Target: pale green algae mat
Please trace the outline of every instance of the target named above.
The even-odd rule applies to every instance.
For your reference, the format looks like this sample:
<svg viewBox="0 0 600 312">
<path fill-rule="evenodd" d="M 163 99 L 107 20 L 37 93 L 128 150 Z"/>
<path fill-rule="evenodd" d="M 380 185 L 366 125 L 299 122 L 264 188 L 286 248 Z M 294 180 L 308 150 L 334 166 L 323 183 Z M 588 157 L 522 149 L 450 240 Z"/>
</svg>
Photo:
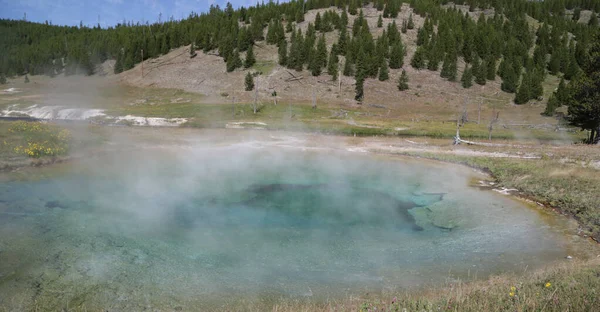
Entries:
<svg viewBox="0 0 600 312">
<path fill-rule="evenodd" d="M 194 145 L 165 148 L 141 148 L 103 154 L 89 159 L 43 168 L 33 168 L 0 175 L 0 310 L 59 310 L 74 307 L 115 311 L 207 309 L 237 302 L 283 298 L 308 298 L 320 300 L 370 292 L 374 293 L 440 283 L 457 278 L 467 279 L 507 271 L 520 272 L 577 254 L 578 239 L 570 234 L 567 219 L 544 214 L 508 196 L 471 186 L 472 182 L 486 177 L 464 167 L 407 159 L 394 159 L 366 154 L 326 151 L 307 151 L 293 146 L 273 148 L 256 143 L 239 142 L 208 147 Z"/>
</svg>

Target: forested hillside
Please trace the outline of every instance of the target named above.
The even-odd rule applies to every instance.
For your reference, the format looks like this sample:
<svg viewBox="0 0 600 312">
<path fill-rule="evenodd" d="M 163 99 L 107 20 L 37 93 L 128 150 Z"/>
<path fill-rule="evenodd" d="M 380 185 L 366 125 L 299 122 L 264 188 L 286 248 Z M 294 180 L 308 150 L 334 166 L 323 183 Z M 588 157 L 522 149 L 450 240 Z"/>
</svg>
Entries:
<svg viewBox="0 0 600 312">
<path fill-rule="evenodd" d="M 515 93 L 515 103 L 520 104 L 542 96 L 542 82 L 548 73 L 569 80 L 578 73 L 584 64 L 594 32 L 598 27 L 597 13 L 600 9 L 600 0 L 554 0 L 538 1 L 516 0 L 479 0 L 450 2 L 445 0 L 409 0 L 413 13 L 425 19 L 423 26 L 418 28 L 417 49 L 411 59 L 405 59 L 406 47 L 401 34 L 416 27 L 411 16 L 400 24 L 391 23 L 384 26 L 382 19 L 396 17 L 402 5 L 402 0 L 365 1 L 361 0 L 301 0 L 277 4 L 273 2 L 258 4 L 254 7 L 235 9 L 229 4 L 224 8 L 213 6 L 208 12 L 196 13 L 181 21 L 162 21 L 151 24 L 122 24 L 106 29 L 98 27 L 68 27 L 0 19 L 0 71 L 3 75 L 49 75 L 94 74 L 96 65 L 110 59 L 117 60 L 113 70 L 117 73 L 133 68 L 136 63 L 168 53 L 172 49 L 191 44 L 190 57 L 199 52 L 216 53 L 224 59 L 227 72 L 253 65 L 254 59 L 253 45 L 260 40 L 278 47 L 280 65 L 297 70 L 307 69 L 315 76 L 327 73 L 335 80 L 339 73 L 356 78 L 356 101 L 362 101 L 364 79 L 375 78 L 383 81 L 389 79 L 388 68 L 397 69 L 409 65 L 417 69 L 439 71 L 441 77 L 461 84 L 466 88 L 500 78 L 503 92 Z M 366 6 L 374 6 L 380 14 L 377 25 L 368 25 L 361 9 Z M 314 19 L 303 32 L 297 25 L 303 22 L 306 13 L 314 9 L 328 9 Z M 334 44 L 326 44 L 326 33 L 333 33 L 337 39 Z M 560 103 L 553 99 L 546 113 L 550 115 Z M 479 11 L 478 16 L 458 9 L 456 5 L 468 5 L 468 11 Z M 402 90 L 408 78 L 404 74 L 397 87 Z M 384 28 L 381 35 L 373 36 L 374 27 Z M 467 65 L 458 69 L 459 58 Z M 357 16 L 350 24 L 348 15 Z M 244 51 L 245 60 L 239 56 Z"/>
</svg>

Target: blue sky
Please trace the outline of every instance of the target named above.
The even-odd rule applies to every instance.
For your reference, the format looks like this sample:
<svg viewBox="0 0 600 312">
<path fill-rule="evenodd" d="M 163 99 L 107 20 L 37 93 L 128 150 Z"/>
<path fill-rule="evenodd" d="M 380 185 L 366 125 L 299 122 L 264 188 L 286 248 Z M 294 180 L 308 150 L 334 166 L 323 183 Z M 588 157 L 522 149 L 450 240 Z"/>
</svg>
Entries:
<svg viewBox="0 0 600 312">
<path fill-rule="evenodd" d="M 84 25 L 93 26 L 97 24 L 99 19 L 102 27 L 113 26 L 124 20 L 138 22 L 146 21 L 157 22 L 159 13 L 162 13 L 162 20 L 168 20 L 172 15 L 176 20 L 188 16 L 191 11 L 198 12 L 207 11 L 211 4 L 217 4 L 224 7 L 228 0 L 103 0 L 0 0 L 0 18 L 22 19 L 25 12 L 29 21 L 40 22 L 49 21 L 56 25 L 78 25 L 82 20 Z M 257 0 L 230 0 L 234 7 L 254 5 Z"/>
</svg>

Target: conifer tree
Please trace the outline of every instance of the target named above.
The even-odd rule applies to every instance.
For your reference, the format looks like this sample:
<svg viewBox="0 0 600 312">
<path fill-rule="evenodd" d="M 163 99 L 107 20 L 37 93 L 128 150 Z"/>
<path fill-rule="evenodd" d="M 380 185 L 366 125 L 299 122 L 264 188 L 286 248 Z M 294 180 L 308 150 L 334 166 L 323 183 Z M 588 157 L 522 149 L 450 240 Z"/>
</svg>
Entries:
<svg viewBox="0 0 600 312">
<path fill-rule="evenodd" d="M 487 75 L 487 65 L 485 61 L 484 61 L 479 65 L 478 70 L 475 74 L 475 82 L 480 85 L 485 85 L 487 81 L 486 77 Z"/>
<path fill-rule="evenodd" d="M 554 93 L 555 97 L 559 104 L 558 107 L 560 107 L 564 102 L 565 104 L 568 100 L 568 91 L 564 79 L 561 79 L 558 86 L 556 91 Z"/>
<path fill-rule="evenodd" d="M 560 69 L 560 55 L 558 50 L 555 50 L 552 54 L 550 60 L 548 64 L 548 69 L 550 74 L 552 75 L 556 75 L 559 73 Z"/>
<path fill-rule="evenodd" d="M 242 62 L 240 58 L 239 53 L 237 49 L 235 49 L 228 58 L 226 64 L 226 68 L 227 72 L 232 72 L 236 69 L 241 67 L 242 66 Z"/>
<path fill-rule="evenodd" d="M 496 72 L 496 60 L 492 54 L 490 54 L 489 56 L 488 54 L 487 65 L 486 63 L 487 73 L 486 78 L 491 81 L 495 80 Z"/>
<path fill-rule="evenodd" d="M 253 45 L 250 45 L 248 48 L 245 61 L 244 64 L 244 68 L 247 68 L 245 69 L 252 67 L 256 62 L 256 61 L 253 50 Z"/>
<path fill-rule="evenodd" d="M 356 81 L 355 94 L 355 100 L 361 103 L 364 98 L 364 82 L 366 78 L 368 69 L 366 64 L 367 58 L 365 53 L 362 47 L 360 47 L 357 57 L 356 72 L 355 77 Z"/>
<path fill-rule="evenodd" d="M 407 74 L 405 70 L 403 70 L 401 75 L 398 80 L 398 84 L 397 86 L 400 91 L 404 91 L 409 89 L 408 83 L 409 79 Z"/>
<path fill-rule="evenodd" d="M 564 76 L 565 79 L 570 80 L 576 76 L 580 70 L 580 69 L 574 54 L 570 54 L 569 61 L 567 68 L 565 71 Z"/>
<path fill-rule="evenodd" d="M 0 84 L 5 84 L 7 83 L 7 79 L 4 73 L 0 73 Z"/>
<path fill-rule="evenodd" d="M 95 66 L 90 57 L 87 51 L 83 51 L 81 55 L 80 64 L 81 67 L 84 71 L 85 75 L 90 76 L 94 74 L 95 72 Z M 134 64 L 132 59 L 131 63 L 131 67 L 129 68 L 133 68 Z"/>
<path fill-rule="evenodd" d="M 196 56 L 195 47 L 194 43 L 192 42 L 190 46 L 190 52 L 189 50 L 190 57 L 192 57 Z"/>
<path fill-rule="evenodd" d="M 440 52 L 442 51 L 440 47 L 438 46 L 440 45 L 437 41 L 437 36 L 434 34 L 431 39 L 428 49 L 428 57 L 427 68 L 432 71 L 437 71 L 439 67 L 439 63 L 441 60 Z"/>
<path fill-rule="evenodd" d="M 388 65 L 385 59 L 383 59 L 381 66 L 379 70 L 379 75 L 378 77 L 379 81 L 385 81 L 389 79 L 389 76 Z"/>
<path fill-rule="evenodd" d="M 409 18 L 407 24 L 407 29 L 411 30 L 414 29 L 415 25 L 413 19 L 412 12 L 409 16 Z"/>
<path fill-rule="evenodd" d="M 348 23 L 348 15 L 346 10 L 346 6 L 344 6 L 344 7 L 341 14 L 340 21 L 340 27 L 341 29 L 345 29 L 347 27 Z"/>
<path fill-rule="evenodd" d="M 407 23 L 404 19 L 403 23 L 402 21 L 401 32 L 405 34 L 407 33 L 408 25 L 407 27 Z"/>
<path fill-rule="evenodd" d="M 543 93 L 543 84 L 542 86 L 543 78 L 543 72 L 540 70 L 532 69 L 532 71 L 530 79 L 530 99 L 535 100 L 536 100 L 542 97 Z"/>
<path fill-rule="evenodd" d="M 382 15 L 381 16 L 380 14 L 377 22 L 377 26 L 378 28 L 382 28 L 383 26 L 383 22 Z"/>
<path fill-rule="evenodd" d="M 521 83 L 519 86 L 514 102 L 517 104 L 524 104 L 528 102 L 531 97 L 531 73 L 528 71 L 523 74 L 523 75 Z"/>
<path fill-rule="evenodd" d="M 578 7 L 574 9 L 573 17 L 573 21 L 578 22 L 580 18 L 581 8 Z"/>
<path fill-rule="evenodd" d="M 338 51 L 340 55 L 346 55 L 347 51 L 347 48 L 348 40 L 346 27 L 344 27 L 340 30 L 339 35 L 338 41 L 337 43 L 338 47 Z"/>
<path fill-rule="evenodd" d="M 356 15 L 358 13 L 357 10 L 357 3 L 355 3 L 359 0 L 350 0 L 349 4 L 348 13 L 351 15 Z"/>
<path fill-rule="evenodd" d="M 248 72 L 245 77 L 245 91 L 251 91 L 253 90 L 255 86 L 253 76 L 250 72 Z"/>
<path fill-rule="evenodd" d="M 546 107 L 542 115 L 549 116 L 553 116 L 557 108 L 560 107 L 560 102 L 559 102 L 554 94 L 551 94 L 547 102 Z"/>
<path fill-rule="evenodd" d="M 316 51 L 318 60 L 317 60 L 320 67 L 325 67 L 327 64 L 327 48 L 326 44 L 325 37 L 323 34 L 319 39 L 318 43 L 317 44 L 317 49 Z"/>
<path fill-rule="evenodd" d="M 456 81 L 457 75 L 457 59 L 456 54 L 455 54 L 451 52 L 450 53 L 446 53 L 442 67 L 442 70 L 440 74 L 441 77 L 446 78 L 450 81 Z"/>
<path fill-rule="evenodd" d="M 425 67 L 425 53 L 426 53 L 423 47 L 419 46 L 415 52 L 411 61 L 411 66 L 414 68 L 419 70 Z"/>
<path fill-rule="evenodd" d="M 354 75 L 354 72 L 352 63 L 347 57 L 344 64 L 343 73 L 343 75 L 349 77 Z"/>
<path fill-rule="evenodd" d="M 287 64 L 288 59 L 287 56 L 287 41 L 283 40 L 285 41 L 281 42 L 278 48 L 278 59 L 279 65 L 284 66 L 288 65 Z"/>
<path fill-rule="evenodd" d="M 461 81 L 463 88 L 470 88 L 472 85 L 473 76 L 472 73 L 472 69 L 468 66 L 470 65 L 466 64 L 461 79 Z"/>
<path fill-rule="evenodd" d="M 321 31 L 322 23 L 320 12 L 317 12 L 317 15 L 316 15 L 314 24 L 316 32 L 317 31 Z"/>
<path fill-rule="evenodd" d="M 405 50 L 403 46 L 401 41 L 399 41 L 394 44 L 391 49 L 390 56 L 389 67 L 393 69 L 397 69 L 401 68 L 404 64 L 404 60 Z"/>
<path fill-rule="evenodd" d="M 588 26 L 593 27 L 597 26 L 598 24 L 598 18 L 595 12 L 592 12 L 592 13 L 588 22 Z"/>
<path fill-rule="evenodd" d="M 309 64 L 309 68 L 313 76 L 317 76 L 321 75 L 322 69 L 320 57 L 319 58 L 318 53 L 314 48 L 311 53 L 314 56 L 310 58 Z"/>
<path fill-rule="evenodd" d="M 30 81 L 27 74 L 26 74 L 24 79 L 24 83 L 29 83 Z"/>
<path fill-rule="evenodd" d="M 123 55 L 120 51 L 117 55 L 116 61 L 113 68 L 114 70 L 114 74 L 118 74 L 122 72 L 123 72 L 123 63 L 122 58 L 123 60 Z"/>
<path fill-rule="evenodd" d="M 504 92 L 510 93 L 514 93 L 517 89 L 518 82 L 519 76 L 516 72 L 513 65 L 511 64 L 507 64 L 506 69 L 502 77 L 502 81 L 501 88 Z"/>
<path fill-rule="evenodd" d="M 339 61 L 337 53 L 337 46 L 334 44 L 331 49 L 329 57 L 328 62 L 327 70 L 328 74 L 332 76 L 332 80 L 337 80 L 338 76 L 338 66 Z"/>
</svg>

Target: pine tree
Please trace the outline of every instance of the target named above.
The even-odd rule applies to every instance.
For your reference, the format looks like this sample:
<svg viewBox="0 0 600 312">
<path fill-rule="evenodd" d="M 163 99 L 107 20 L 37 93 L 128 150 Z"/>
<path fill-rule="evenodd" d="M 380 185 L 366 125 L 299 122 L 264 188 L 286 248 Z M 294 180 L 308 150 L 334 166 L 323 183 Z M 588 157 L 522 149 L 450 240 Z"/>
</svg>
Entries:
<svg viewBox="0 0 600 312">
<path fill-rule="evenodd" d="M 357 9 L 357 5 L 356 1 L 358 0 L 350 0 L 349 3 L 348 13 L 351 15 L 356 15 L 358 13 Z"/>
<path fill-rule="evenodd" d="M 95 72 L 95 66 L 92 61 L 87 51 L 83 51 L 81 55 L 80 63 L 80 67 L 84 70 L 84 73 L 88 76 L 92 76 Z M 133 68 L 133 60 L 130 62 L 132 63 L 131 68 Z"/>
<path fill-rule="evenodd" d="M 472 85 L 473 76 L 472 73 L 472 69 L 468 66 L 470 65 L 466 64 L 461 79 L 461 81 L 463 88 L 470 88 Z"/>
<path fill-rule="evenodd" d="M 475 74 L 475 82 L 480 85 L 485 85 L 487 81 L 486 77 L 487 75 L 487 65 L 485 61 L 479 65 L 478 70 Z"/>
<path fill-rule="evenodd" d="M 401 75 L 398 80 L 398 84 L 397 86 L 400 91 L 404 91 L 409 89 L 408 82 L 409 81 L 408 76 L 405 70 L 403 70 Z"/>
<path fill-rule="evenodd" d="M 194 43 L 192 42 L 190 46 L 189 55 L 190 53 L 190 58 L 192 58 L 196 56 L 196 51 L 195 53 L 196 49 Z"/>
<path fill-rule="evenodd" d="M 134 62 L 133 54 L 130 49 L 125 53 L 126 55 L 123 64 L 123 71 L 125 71 L 133 68 L 135 63 Z"/>
<path fill-rule="evenodd" d="M 514 93 L 517 89 L 517 87 L 519 76 L 516 72 L 513 65 L 511 64 L 507 64 L 506 69 L 502 77 L 502 81 L 501 88 L 504 92 L 510 93 Z"/>
<path fill-rule="evenodd" d="M 321 17 L 320 12 L 317 12 L 317 15 L 316 15 L 314 24 L 316 32 L 317 31 L 321 31 L 322 27 L 322 21 Z"/>
<path fill-rule="evenodd" d="M 560 69 L 560 61 L 561 57 L 560 56 L 560 52 L 556 49 L 552 54 L 550 60 L 548 64 L 548 69 L 550 74 L 552 75 L 556 75 L 559 73 Z"/>
<path fill-rule="evenodd" d="M 588 24 L 590 27 L 594 27 L 598 25 L 598 18 L 595 12 L 592 12 L 592 13 L 589 20 Z"/>
<path fill-rule="evenodd" d="M 413 19 L 412 12 L 409 16 L 409 18 L 407 24 L 407 29 L 411 29 L 410 30 L 414 29 L 415 25 Z"/>
<path fill-rule="evenodd" d="M 339 34 L 338 43 L 337 41 L 338 49 L 338 53 L 341 55 L 346 55 L 347 53 L 347 49 L 348 39 L 346 27 L 344 27 L 340 30 Z"/>
<path fill-rule="evenodd" d="M 249 71 L 246 75 L 245 80 L 245 91 L 251 91 L 253 90 L 255 86 L 253 76 Z"/>
<path fill-rule="evenodd" d="M 318 43 L 317 44 L 317 49 L 316 51 L 318 59 L 318 63 L 320 67 L 325 67 L 327 64 L 327 49 L 325 37 L 323 34 L 319 39 Z"/>
<path fill-rule="evenodd" d="M 367 61 L 367 57 L 361 45 L 357 57 L 356 72 L 355 77 L 356 81 L 355 96 L 355 101 L 361 102 L 364 98 L 364 82 L 367 76 L 368 69 L 366 61 Z"/>
<path fill-rule="evenodd" d="M 337 46 L 334 44 L 331 49 L 329 57 L 328 62 L 327 70 L 328 74 L 332 76 L 332 80 L 337 80 L 338 76 L 338 66 L 339 60 L 337 54 Z"/>
<path fill-rule="evenodd" d="M 4 73 L 0 73 L 0 84 L 5 84 L 7 83 L 7 79 Z"/>
<path fill-rule="evenodd" d="M 580 18 L 581 8 L 578 7 L 574 9 L 573 17 L 573 21 L 578 22 Z"/>
<path fill-rule="evenodd" d="M 401 31 L 401 32 L 405 34 L 407 33 L 408 25 L 406 21 L 405 20 L 402 22 Z"/>
<path fill-rule="evenodd" d="M 280 43 L 278 50 L 278 57 L 279 65 L 284 66 L 288 65 L 287 64 L 288 59 L 287 56 L 287 41 L 284 40 L 284 41 Z"/>
<path fill-rule="evenodd" d="M 29 83 L 30 81 L 27 74 L 26 74 L 24 79 L 24 83 Z"/>
<path fill-rule="evenodd" d="M 542 115 L 549 116 L 553 116 L 556 110 L 560 105 L 559 102 L 554 94 L 551 94 L 549 98 L 544 111 L 542 114 Z"/>
<path fill-rule="evenodd" d="M 244 68 L 247 68 L 245 69 L 252 67 L 256 62 L 255 56 L 253 50 L 253 45 L 250 45 L 248 48 L 246 55 L 246 58 L 244 64 Z"/>
<path fill-rule="evenodd" d="M 559 108 L 562 104 L 567 102 L 568 100 L 568 92 L 566 84 L 564 80 L 565 79 L 561 79 L 557 88 L 554 94 L 559 104 Z"/>
<path fill-rule="evenodd" d="M 423 47 L 419 46 L 415 52 L 411 61 L 411 66 L 414 68 L 419 70 L 425 67 L 425 53 L 426 53 Z"/>
<path fill-rule="evenodd" d="M 404 60 L 405 50 L 403 46 L 401 41 L 397 41 L 392 47 L 390 54 L 389 67 L 393 69 L 397 69 L 401 68 L 404 64 Z"/>
<path fill-rule="evenodd" d="M 539 70 L 533 69 L 531 74 L 530 81 L 530 99 L 532 100 L 536 100 L 542 97 L 543 95 L 543 87 L 542 83 L 544 79 L 543 73 L 542 70 Z"/>
<path fill-rule="evenodd" d="M 343 75 L 349 77 L 354 75 L 354 73 L 353 66 L 351 62 L 347 57 L 344 64 L 343 73 Z"/>
<path fill-rule="evenodd" d="M 120 51 L 117 55 L 116 61 L 114 65 L 114 74 L 118 74 L 122 72 L 123 72 L 123 64 L 122 60 L 123 56 L 121 52 Z"/>
<path fill-rule="evenodd" d="M 232 72 L 236 69 L 241 67 L 242 66 L 242 62 L 240 58 L 238 50 L 236 48 L 228 58 L 227 60 L 226 67 L 227 72 Z"/>
<path fill-rule="evenodd" d="M 381 66 L 379 70 L 379 75 L 378 77 L 379 81 L 385 81 L 389 79 L 389 76 L 388 65 L 384 58 L 381 65 Z"/>
<path fill-rule="evenodd" d="M 377 26 L 378 28 L 382 28 L 383 26 L 383 22 L 382 15 L 381 16 L 380 14 L 377 22 Z"/>
<path fill-rule="evenodd" d="M 570 80 L 576 76 L 580 70 L 580 68 L 578 64 L 574 54 L 571 54 L 570 56 L 568 65 L 566 70 L 564 74 L 564 78 L 568 80 Z"/>
<path fill-rule="evenodd" d="M 496 72 L 496 60 L 491 53 L 488 57 L 486 67 L 487 69 L 487 73 L 486 78 L 491 81 L 495 80 Z"/>
<path fill-rule="evenodd" d="M 515 98 L 514 101 L 517 104 L 524 104 L 528 102 L 531 97 L 531 88 L 530 90 L 531 82 L 531 76 L 529 72 L 525 72 L 523 75 L 521 83 L 519 87 Z"/>
<path fill-rule="evenodd" d="M 318 53 L 314 48 L 310 54 L 313 56 L 310 59 L 309 64 L 309 68 L 313 76 L 320 76 L 322 71 L 322 69 L 320 57 Z"/>
<path fill-rule="evenodd" d="M 356 78 L 355 95 L 355 100 L 358 102 L 362 102 L 364 98 L 364 82 L 365 78 L 363 77 L 358 77 Z"/>
<path fill-rule="evenodd" d="M 453 53 L 446 53 L 442 67 L 442 70 L 440 74 L 441 77 L 446 78 L 450 81 L 456 81 L 457 75 L 457 58 L 455 54 Z"/>
</svg>

